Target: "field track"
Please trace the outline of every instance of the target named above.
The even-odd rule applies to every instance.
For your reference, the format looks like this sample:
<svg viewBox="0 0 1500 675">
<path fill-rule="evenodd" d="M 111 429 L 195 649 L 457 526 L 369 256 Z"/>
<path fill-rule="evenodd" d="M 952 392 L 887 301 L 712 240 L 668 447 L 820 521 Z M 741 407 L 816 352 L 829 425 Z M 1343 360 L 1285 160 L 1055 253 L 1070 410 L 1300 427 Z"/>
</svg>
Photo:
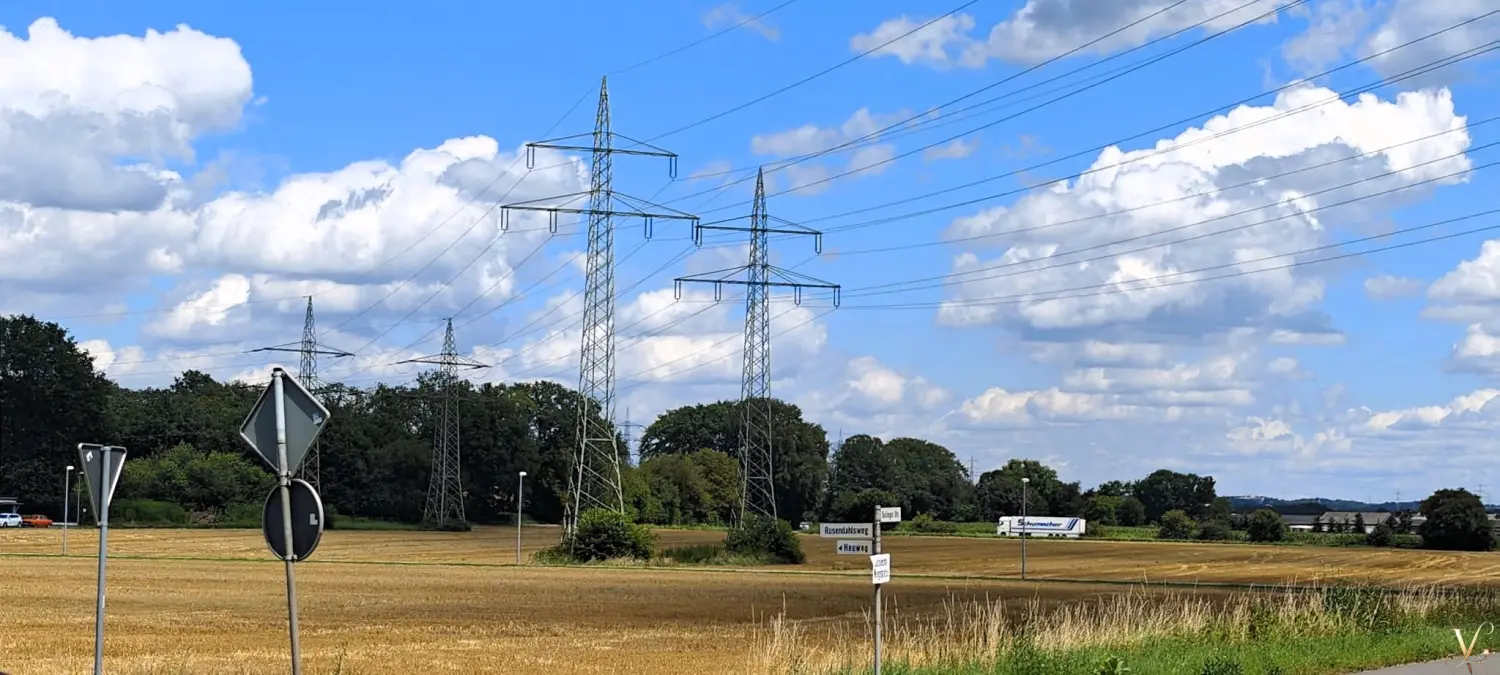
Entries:
<svg viewBox="0 0 1500 675">
<path fill-rule="evenodd" d="M 742 673 L 769 615 L 785 610 L 787 617 L 814 622 L 861 622 L 870 590 L 859 556 L 833 556 L 831 540 L 805 539 L 811 574 L 728 571 L 514 567 L 514 529 L 484 528 L 468 533 L 330 531 L 311 562 L 298 566 L 306 673 L 356 675 L 395 673 Z M 286 672 L 283 574 L 254 530 L 118 530 L 112 531 L 109 577 L 108 671 L 117 675 Z M 1123 542 L 1053 541 L 1030 544 L 1029 577 L 1124 581 L 1267 583 L 1347 579 L 1500 585 L 1500 555 L 1387 550 Z M 0 592 L 0 634 L 29 636 L 0 650 L 0 670 L 17 675 L 60 675 L 87 672 L 91 660 L 95 539 L 88 529 L 70 533 L 70 558 L 57 557 L 61 531 L 0 531 L 0 555 L 10 580 Z M 1124 592 L 1159 594 L 1186 592 L 1108 584 L 1025 583 L 1000 579 L 1018 574 L 1017 543 L 990 539 L 893 537 L 886 540 L 896 575 L 886 594 L 894 611 L 916 614 L 939 611 L 948 599 L 1007 598 L 1053 604 Z M 664 546 L 712 542 L 721 532 L 663 531 Z M 555 540 L 556 528 L 527 528 L 531 551 Z"/>
</svg>

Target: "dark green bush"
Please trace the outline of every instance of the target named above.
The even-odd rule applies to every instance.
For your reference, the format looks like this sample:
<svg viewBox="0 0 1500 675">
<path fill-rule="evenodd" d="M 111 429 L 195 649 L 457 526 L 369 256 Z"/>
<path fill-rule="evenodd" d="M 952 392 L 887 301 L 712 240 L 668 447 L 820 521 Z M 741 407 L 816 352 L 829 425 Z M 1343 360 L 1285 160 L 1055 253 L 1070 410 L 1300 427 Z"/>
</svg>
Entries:
<svg viewBox="0 0 1500 675">
<path fill-rule="evenodd" d="M 1394 537 L 1394 530 L 1387 524 L 1383 522 L 1374 527 L 1365 537 L 1367 544 L 1374 547 L 1387 547 L 1392 544 Z"/>
<path fill-rule="evenodd" d="M 746 555 L 766 555 L 781 564 L 802 564 L 805 560 L 805 555 L 801 547 L 800 542 L 790 524 L 779 519 L 753 515 L 746 516 L 741 526 L 730 531 L 725 540 L 725 548 L 731 553 Z"/>
<path fill-rule="evenodd" d="M 1191 538 L 1196 526 L 1195 522 L 1181 510 L 1174 509 L 1163 514 L 1159 522 L 1158 539 L 1176 539 L 1183 540 Z"/>
<path fill-rule="evenodd" d="M 113 501 L 110 509 L 111 521 L 124 525 L 163 525 L 182 526 L 189 524 L 189 515 L 183 507 L 175 503 L 146 499 L 123 499 Z"/>
<path fill-rule="evenodd" d="M 1236 661 L 1226 656 L 1217 656 L 1208 660 L 1199 671 L 1199 675 L 1243 675 L 1244 671 L 1243 667 Z"/>
<path fill-rule="evenodd" d="M 957 525 L 952 522 L 936 520 L 929 514 L 923 513 L 918 515 L 908 522 L 908 528 L 903 528 L 915 532 L 933 534 L 952 534 L 958 531 Z"/>
<path fill-rule="evenodd" d="M 654 546 L 653 536 L 646 527 L 631 522 L 624 514 L 602 509 L 592 509 L 583 512 L 572 535 L 565 538 L 558 548 L 560 552 L 573 561 L 585 562 L 625 558 L 643 560 L 651 558 Z"/>
<path fill-rule="evenodd" d="M 1233 539 L 1233 533 L 1231 527 L 1227 522 L 1215 519 L 1207 521 L 1201 524 L 1196 534 L 1196 539 L 1207 541 L 1225 541 Z"/>
<path fill-rule="evenodd" d="M 1279 514 L 1270 509 L 1259 509 L 1250 517 L 1247 527 L 1247 537 L 1250 541 L 1259 542 L 1278 542 L 1284 540 L 1287 534 L 1287 528 Z"/>
</svg>

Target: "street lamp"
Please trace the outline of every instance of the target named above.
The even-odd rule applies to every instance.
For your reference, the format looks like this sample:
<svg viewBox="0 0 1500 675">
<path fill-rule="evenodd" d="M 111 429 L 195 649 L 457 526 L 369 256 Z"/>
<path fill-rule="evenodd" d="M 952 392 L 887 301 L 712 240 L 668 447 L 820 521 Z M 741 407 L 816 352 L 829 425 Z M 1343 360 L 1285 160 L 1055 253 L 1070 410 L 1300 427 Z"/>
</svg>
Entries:
<svg viewBox="0 0 1500 675">
<path fill-rule="evenodd" d="M 67 556 L 68 531 L 69 509 L 70 498 L 69 494 L 71 473 L 76 469 L 73 465 L 67 465 L 65 471 L 65 479 L 63 496 L 64 502 L 62 548 L 62 555 Z"/>
<path fill-rule="evenodd" d="M 1026 554 L 1028 534 L 1027 509 L 1028 505 L 1028 492 L 1029 478 L 1024 476 L 1021 480 L 1023 487 L 1022 514 L 1021 530 L 1022 528 L 1021 565 L 1021 577 L 1024 581 L 1026 577 Z"/>
<path fill-rule="evenodd" d="M 518 482 L 516 516 L 516 565 L 522 564 L 522 518 L 524 495 L 524 479 L 528 473 L 524 471 L 520 471 L 518 477 Z"/>
</svg>

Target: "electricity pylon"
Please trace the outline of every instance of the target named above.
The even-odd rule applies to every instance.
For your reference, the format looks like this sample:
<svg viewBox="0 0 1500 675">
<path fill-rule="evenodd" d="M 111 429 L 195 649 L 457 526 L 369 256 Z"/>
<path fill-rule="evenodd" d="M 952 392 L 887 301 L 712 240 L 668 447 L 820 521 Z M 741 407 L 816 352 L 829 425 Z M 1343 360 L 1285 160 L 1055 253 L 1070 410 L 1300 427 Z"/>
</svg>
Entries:
<svg viewBox="0 0 1500 675">
<path fill-rule="evenodd" d="M 509 211 L 548 212 L 550 231 L 556 233 L 559 213 L 588 216 L 585 294 L 580 354 L 578 444 L 570 477 L 564 517 L 566 531 L 571 533 L 582 511 L 593 508 L 624 512 L 620 472 L 621 457 L 614 420 L 615 338 L 614 313 L 616 297 L 613 253 L 615 216 L 643 218 L 645 235 L 650 238 L 654 219 L 698 221 L 696 216 L 613 191 L 612 155 L 619 154 L 668 158 L 670 177 L 676 177 L 677 156 L 667 150 L 612 132 L 606 79 L 602 79 L 591 146 L 577 143 L 589 133 L 530 143 L 526 147 L 528 169 L 534 166 L 536 148 L 564 151 L 587 151 L 591 153 L 591 185 L 589 191 L 511 204 L 502 207 L 501 228 L 509 229 Z M 586 209 L 567 206 L 585 197 L 589 200 Z M 616 147 L 616 138 L 631 143 L 625 147 Z"/>
<path fill-rule="evenodd" d="M 328 385 L 320 379 L 317 373 L 318 356 L 328 356 L 334 358 L 352 357 L 352 353 L 322 345 L 317 341 L 312 296 L 308 296 L 301 342 L 299 342 L 255 349 L 254 352 L 271 351 L 297 352 L 300 356 L 297 378 L 303 387 L 321 401 L 323 389 Z M 321 490 L 320 477 L 320 451 L 319 444 L 315 442 L 309 449 L 297 471 L 297 476 L 308 482 L 316 490 Z"/>
<path fill-rule="evenodd" d="M 684 282 L 710 283 L 714 285 L 715 300 L 721 299 L 723 284 L 746 286 L 746 313 L 744 337 L 740 435 L 742 479 L 741 523 L 747 514 L 757 514 L 773 518 L 777 517 L 774 485 L 775 467 L 772 442 L 774 410 L 770 392 L 771 369 L 770 302 L 772 288 L 791 288 L 796 303 L 800 304 L 803 289 L 812 288 L 832 291 L 834 305 L 839 303 L 841 286 L 769 264 L 769 234 L 809 235 L 814 237 L 815 251 L 821 253 L 821 232 L 769 215 L 765 203 L 763 170 L 758 174 L 749 226 L 727 224 L 739 219 L 696 224 L 694 228 L 694 242 L 701 246 L 703 230 L 741 231 L 750 233 L 749 263 L 743 266 L 677 278 L 675 284 L 679 298 Z M 744 272 L 747 278 L 733 278 Z"/>
<path fill-rule="evenodd" d="M 458 354 L 451 317 L 447 321 L 442 353 L 437 355 L 406 360 L 399 363 L 420 363 L 438 366 L 438 384 L 442 405 L 439 422 L 435 435 L 429 484 L 424 511 L 424 521 L 435 526 L 450 522 L 466 523 L 461 476 L 460 425 L 458 379 L 457 370 L 461 369 L 481 369 L 489 366 L 471 358 Z"/>
</svg>

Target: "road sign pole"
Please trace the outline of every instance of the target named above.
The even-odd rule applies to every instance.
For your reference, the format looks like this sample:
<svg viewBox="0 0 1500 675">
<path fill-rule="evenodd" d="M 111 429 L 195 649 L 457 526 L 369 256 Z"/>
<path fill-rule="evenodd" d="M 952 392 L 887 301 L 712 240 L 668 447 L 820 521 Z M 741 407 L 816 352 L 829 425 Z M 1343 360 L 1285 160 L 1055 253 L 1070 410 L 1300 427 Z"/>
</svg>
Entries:
<svg viewBox="0 0 1500 675">
<path fill-rule="evenodd" d="M 278 369 L 273 372 L 274 404 L 277 451 L 280 465 L 279 478 L 279 488 L 281 496 L 282 525 L 288 554 L 284 560 L 286 578 L 292 670 L 293 675 L 301 675 L 298 615 L 294 563 L 296 557 L 293 535 L 290 487 L 290 471 L 287 454 L 286 416 L 284 396 L 284 372 Z"/>
<path fill-rule="evenodd" d="M 68 465 L 65 475 L 64 491 L 63 493 L 64 501 L 62 547 L 62 552 L 63 556 L 68 556 L 68 542 L 69 496 L 70 479 L 73 469 L 72 465 Z"/>
<path fill-rule="evenodd" d="M 94 675 L 103 675 L 103 651 L 106 579 L 107 542 L 109 503 L 112 497 L 111 492 L 106 486 L 102 493 L 96 516 L 99 524 L 99 540 L 97 570 L 96 615 L 95 638 Z M 100 461 L 100 485 L 110 486 L 110 461 L 112 452 L 108 446 L 102 449 Z"/>
<path fill-rule="evenodd" d="M 520 471 L 518 477 L 517 507 L 516 516 L 516 565 L 522 565 L 522 522 L 524 495 L 524 479 L 528 474 L 524 471 Z"/>
<path fill-rule="evenodd" d="M 876 583 L 874 587 L 874 671 L 875 675 L 880 675 L 882 667 L 882 601 L 881 592 L 882 584 Z M 878 556 L 881 552 L 881 507 L 877 505 L 875 509 L 873 523 L 873 553 Z"/>
</svg>

